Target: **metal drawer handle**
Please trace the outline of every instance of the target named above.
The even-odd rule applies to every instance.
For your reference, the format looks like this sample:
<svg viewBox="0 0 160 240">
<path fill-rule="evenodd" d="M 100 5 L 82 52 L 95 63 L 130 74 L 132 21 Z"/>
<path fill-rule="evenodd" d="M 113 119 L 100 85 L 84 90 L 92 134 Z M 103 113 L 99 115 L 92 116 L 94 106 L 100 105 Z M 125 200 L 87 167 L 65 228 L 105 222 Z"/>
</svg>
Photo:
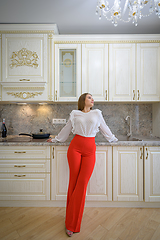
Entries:
<svg viewBox="0 0 160 240">
<path fill-rule="evenodd" d="M 143 157 L 143 152 L 142 148 L 140 148 L 141 154 L 140 159 L 144 158 Z"/>
<path fill-rule="evenodd" d="M 57 102 L 57 89 L 55 92 L 55 99 Z"/>
<path fill-rule="evenodd" d="M 148 158 L 148 149 L 146 147 L 146 161 Z"/>
<path fill-rule="evenodd" d="M 18 81 L 30 81 L 30 79 L 21 79 Z"/>
<path fill-rule="evenodd" d="M 13 175 L 16 177 L 25 177 L 27 175 Z"/>
<path fill-rule="evenodd" d="M 24 151 L 20 151 L 22 152 L 16 151 L 13 153 L 27 153 Z"/>
<path fill-rule="evenodd" d="M 140 91 L 138 89 L 138 100 L 140 100 Z"/>
<path fill-rule="evenodd" d="M 135 90 L 133 90 L 133 100 L 135 100 Z"/>
<path fill-rule="evenodd" d="M 14 165 L 14 167 L 18 167 L 18 168 L 22 167 L 26 167 L 26 165 Z"/>
<path fill-rule="evenodd" d="M 54 146 L 53 148 L 53 160 L 54 158 Z"/>
<path fill-rule="evenodd" d="M 107 101 L 108 94 L 107 93 L 107 89 L 106 92 L 106 98 L 105 98 Z"/>
</svg>

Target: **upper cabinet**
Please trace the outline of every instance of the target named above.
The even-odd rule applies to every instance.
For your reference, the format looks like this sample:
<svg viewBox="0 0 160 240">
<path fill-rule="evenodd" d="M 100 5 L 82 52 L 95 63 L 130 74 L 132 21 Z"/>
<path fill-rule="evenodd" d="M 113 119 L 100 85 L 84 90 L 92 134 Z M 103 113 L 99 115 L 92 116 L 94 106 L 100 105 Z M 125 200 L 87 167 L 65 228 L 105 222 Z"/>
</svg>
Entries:
<svg viewBox="0 0 160 240">
<path fill-rule="evenodd" d="M 54 24 L 49 25 L 45 24 L 0 24 L 0 33 L 2 33 L 2 42 L 1 46 L 2 52 L 2 77 L 1 81 L 2 91 L 2 101 L 14 101 L 18 102 L 25 101 L 46 101 L 53 100 L 53 91 L 52 91 L 54 84 L 53 85 L 54 78 L 53 57 L 54 53 L 53 46 L 53 37 L 56 32 Z"/>
<path fill-rule="evenodd" d="M 160 43 L 139 43 L 137 44 L 110 44 L 109 49 L 109 100 L 112 101 L 160 101 L 160 88 L 159 84 L 160 74 L 159 66 L 160 60 Z"/>
<path fill-rule="evenodd" d="M 81 93 L 81 44 L 55 44 L 55 101 L 77 101 Z"/>
<path fill-rule="evenodd" d="M 47 61 L 48 63 L 47 54 L 47 34 L 2 34 L 2 68 L 4 69 L 2 77 L 2 81 L 7 82 L 47 82 Z"/>
<path fill-rule="evenodd" d="M 144 101 L 159 101 L 160 99 L 160 67 L 159 69 L 160 61 L 160 43 L 140 43 L 142 44 L 137 44 L 137 59 L 136 63 L 137 67 L 137 100 Z"/>
<path fill-rule="evenodd" d="M 94 96 L 94 100 L 97 101 L 104 101 L 108 100 L 108 44 L 82 44 L 82 93 L 86 92 L 90 93 Z"/>
<path fill-rule="evenodd" d="M 109 101 L 130 101 L 135 100 L 135 48 L 135 44 L 110 44 L 109 47 Z"/>
</svg>

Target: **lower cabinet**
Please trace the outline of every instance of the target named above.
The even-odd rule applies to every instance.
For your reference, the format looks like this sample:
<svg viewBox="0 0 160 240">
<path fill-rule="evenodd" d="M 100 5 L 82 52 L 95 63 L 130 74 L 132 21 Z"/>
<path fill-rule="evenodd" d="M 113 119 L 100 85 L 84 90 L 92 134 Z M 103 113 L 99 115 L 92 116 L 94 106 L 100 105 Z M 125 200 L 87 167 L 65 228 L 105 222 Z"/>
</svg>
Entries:
<svg viewBox="0 0 160 240">
<path fill-rule="evenodd" d="M 145 151 L 144 157 L 145 169 L 145 202 L 160 202 L 160 147 L 144 147 Z"/>
<path fill-rule="evenodd" d="M 96 153 L 96 162 L 94 170 L 88 185 L 86 200 L 90 201 L 94 200 L 101 201 L 112 201 L 112 147 L 103 147 L 97 146 Z M 52 170 L 51 181 L 51 199 L 54 200 L 66 200 L 67 198 L 67 193 L 69 178 L 69 169 L 67 159 L 67 151 L 68 147 L 64 146 L 57 146 L 52 148 L 52 155 L 53 157 L 51 166 Z"/>
<path fill-rule="evenodd" d="M 160 171 L 160 147 L 122 146 L 97 146 L 96 151 L 96 164 L 88 185 L 86 197 L 86 201 L 97 201 L 132 202 L 136 201 L 151 202 L 160 202 L 160 179 L 159 175 Z M 67 197 L 67 192 L 69 180 L 69 170 L 67 158 L 67 154 L 68 146 L 0 146 L 0 200 L 45 200 L 66 201 Z"/>
<path fill-rule="evenodd" d="M 69 180 L 69 171 L 67 159 L 67 151 L 68 147 L 66 146 L 57 146 L 52 148 L 52 152 L 51 169 L 51 200 L 66 200 L 68 184 Z"/>
<path fill-rule="evenodd" d="M 113 201 L 143 201 L 143 147 L 138 147 L 117 146 L 113 147 Z"/>
<path fill-rule="evenodd" d="M 96 161 L 94 170 L 88 185 L 86 200 L 93 201 L 112 201 L 112 147 L 108 146 L 108 147 L 97 146 L 96 149 Z"/>
<path fill-rule="evenodd" d="M 0 200 L 50 200 L 50 146 L 2 146 L 0 149 Z"/>
<path fill-rule="evenodd" d="M 50 174 L 32 173 L 24 173 L 24 172 L 20 174 L 18 173 L 11 174 L 9 173 L 4 174 L 0 174 L 0 200 L 50 200 Z"/>
</svg>

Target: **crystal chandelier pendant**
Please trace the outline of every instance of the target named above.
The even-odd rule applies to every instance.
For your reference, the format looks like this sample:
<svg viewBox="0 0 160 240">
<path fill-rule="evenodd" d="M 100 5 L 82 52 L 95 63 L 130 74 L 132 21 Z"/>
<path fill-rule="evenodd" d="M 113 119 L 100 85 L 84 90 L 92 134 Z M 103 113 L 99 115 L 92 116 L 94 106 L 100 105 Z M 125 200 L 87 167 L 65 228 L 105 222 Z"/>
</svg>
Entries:
<svg viewBox="0 0 160 240">
<path fill-rule="evenodd" d="M 101 19 L 102 14 L 107 20 L 111 21 L 114 25 L 115 27 L 118 26 L 118 21 L 126 22 L 127 23 L 131 21 L 136 26 L 138 26 L 138 20 L 142 18 L 143 17 L 148 17 L 153 13 L 155 13 L 160 19 L 160 0 L 126 0 L 125 3 L 123 11 L 123 14 L 122 11 L 121 4 L 121 0 L 114 0 L 114 2 L 113 6 L 111 8 L 109 5 L 109 1 L 101 0 L 97 0 L 96 14 L 99 15 L 99 19 Z M 143 15 L 143 10 L 148 4 L 149 8 L 148 13 L 149 14 Z M 127 8 L 129 10 L 129 14 L 128 15 L 127 20 L 123 19 L 126 11 Z M 110 0 L 110 2 L 113 2 L 113 1 Z M 148 3 L 149 4 L 151 5 L 149 7 Z"/>
</svg>

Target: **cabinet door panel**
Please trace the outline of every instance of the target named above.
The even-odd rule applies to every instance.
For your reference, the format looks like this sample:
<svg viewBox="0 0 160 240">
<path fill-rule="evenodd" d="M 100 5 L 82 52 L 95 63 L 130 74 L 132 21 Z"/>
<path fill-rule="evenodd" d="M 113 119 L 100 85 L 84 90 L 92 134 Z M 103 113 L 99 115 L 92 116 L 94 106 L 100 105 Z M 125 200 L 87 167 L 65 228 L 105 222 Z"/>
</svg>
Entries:
<svg viewBox="0 0 160 240">
<path fill-rule="evenodd" d="M 42 146 L 8 146 L 4 146 L 0 147 L 0 159 L 39 159 L 50 158 L 50 147 Z"/>
<path fill-rule="evenodd" d="M 160 147 L 145 147 L 145 202 L 160 202 Z"/>
<path fill-rule="evenodd" d="M 67 151 L 68 147 L 64 146 L 63 147 L 59 146 L 57 146 L 53 148 L 54 156 L 52 160 L 52 165 L 51 186 L 51 199 L 54 200 L 66 200 L 67 198 L 67 194 L 69 178 L 69 170 L 67 158 Z"/>
<path fill-rule="evenodd" d="M 159 101 L 160 99 L 160 91 L 159 87 L 160 87 L 159 81 L 160 77 L 160 70 L 159 66 L 160 62 L 160 44 L 158 43 L 145 43 L 141 44 L 137 44 L 137 99 L 143 101 Z"/>
<path fill-rule="evenodd" d="M 103 147 L 97 146 L 96 151 L 96 162 L 94 170 L 88 185 L 87 194 L 87 195 L 86 199 L 90 201 L 96 201 L 94 200 L 105 201 L 112 201 L 112 147 Z"/>
<path fill-rule="evenodd" d="M 135 88 L 135 44 L 110 44 L 109 47 L 109 100 L 112 101 L 128 101 L 135 100 L 134 94 Z"/>
<path fill-rule="evenodd" d="M 0 173 L 10 172 L 19 172 L 17 173 L 24 172 L 22 173 L 31 172 L 37 172 L 35 173 L 41 172 L 39 173 L 46 172 L 50 172 L 50 160 L 42 159 L 24 159 L 20 158 L 22 159 L 16 159 L 12 160 L 8 159 L 1 160 L 0 158 Z"/>
<path fill-rule="evenodd" d="M 50 200 L 50 174 L 34 174 L 25 174 L 15 173 L 13 174 L 0 174 L 0 200 Z"/>
<path fill-rule="evenodd" d="M 96 101 L 101 101 L 108 100 L 108 49 L 108 44 L 82 44 L 82 92 L 87 92 L 91 93 Z"/>
<path fill-rule="evenodd" d="M 113 150 L 113 200 L 116 201 L 143 201 L 143 158 L 142 154 L 143 148 L 135 147 L 114 147 Z"/>
<path fill-rule="evenodd" d="M 25 82 L 25 80 L 31 82 L 46 82 L 47 76 L 47 34 L 3 34 L 2 39 L 2 60 L 3 58 L 2 65 L 3 69 L 5 69 L 3 72 L 2 79 L 3 81 L 12 82 Z"/>
<path fill-rule="evenodd" d="M 102 147 L 98 146 L 97 148 L 96 155 L 96 163 L 93 174 L 92 175 L 88 185 L 87 192 L 86 200 L 91 201 L 97 200 L 102 201 L 112 201 L 112 147 Z M 69 178 L 69 170 L 67 158 L 67 151 L 68 147 L 63 146 L 63 147 L 59 146 L 55 146 L 53 150 L 54 152 L 52 162 L 51 188 L 51 199 L 54 200 L 66 200 L 67 198 L 67 194 Z"/>
<path fill-rule="evenodd" d="M 81 45 L 79 44 L 55 44 L 55 101 L 77 101 L 81 93 Z"/>
</svg>

